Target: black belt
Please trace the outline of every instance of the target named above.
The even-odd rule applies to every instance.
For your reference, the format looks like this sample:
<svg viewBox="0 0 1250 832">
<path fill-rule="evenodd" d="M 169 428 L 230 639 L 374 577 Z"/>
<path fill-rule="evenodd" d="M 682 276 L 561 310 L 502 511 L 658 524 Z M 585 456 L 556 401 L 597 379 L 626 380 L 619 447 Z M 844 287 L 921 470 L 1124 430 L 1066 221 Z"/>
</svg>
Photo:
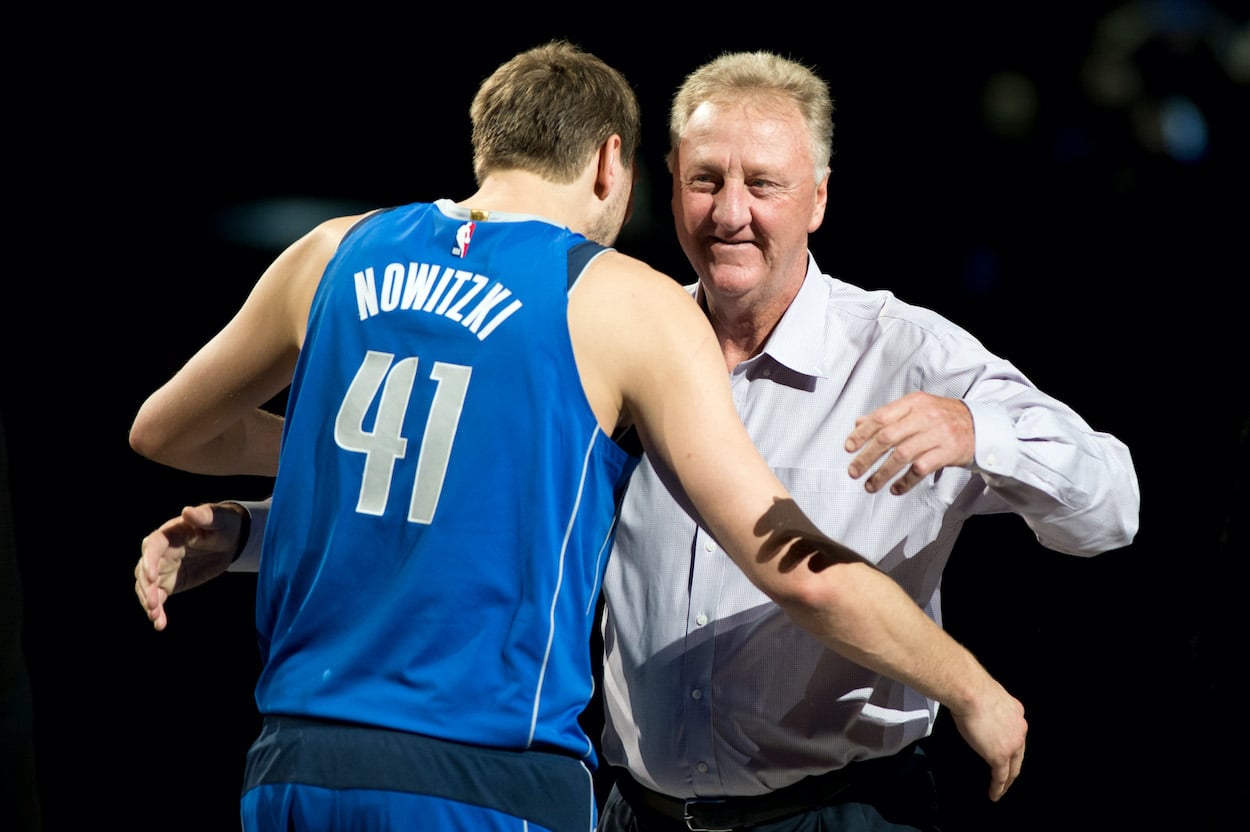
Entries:
<svg viewBox="0 0 1250 832">
<path fill-rule="evenodd" d="M 680 799 L 651 790 L 641 785 L 622 769 L 615 782 L 621 795 L 636 812 L 649 812 L 670 819 L 684 822 L 687 829 L 697 832 L 729 832 L 796 815 L 811 809 L 830 804 L 858 780 L 881 764 L 894 765 L 898 762 L 895 757 L 852 763 L 843 768 L 820 775 L 810 776 L 792 785 L 756 796 Z"/>
</svg>

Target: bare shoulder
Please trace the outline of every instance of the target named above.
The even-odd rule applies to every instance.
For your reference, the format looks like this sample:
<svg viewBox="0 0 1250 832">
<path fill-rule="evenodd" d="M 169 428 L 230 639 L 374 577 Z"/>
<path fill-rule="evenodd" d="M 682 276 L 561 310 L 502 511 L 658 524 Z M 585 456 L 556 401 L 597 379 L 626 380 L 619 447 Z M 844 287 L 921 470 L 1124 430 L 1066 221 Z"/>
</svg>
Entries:
<svg viewBox="0 0 1250 832">
<path fill-rule="evenodd" d="M 660 401 L 675 390 L 690 391 L 710 378 L 724 384 L 723 360 L 710 325 L 691 295 L 675 279 L 635 258 L 614 251 L 606 252 L 593 262 L 569 296 L 569 328 L 583 383 L 603 425 L 618 423 L 618 414 L 628 421 L 637 421 L 642 408 Z M 607 402 L 611 407 L 600 407 L 599 402 Z"/>
<path fill-rule="evenodd" d="M 271 263 L 259 279 L 241 313 L 245 320 L 250 313 L 258 316 L 262 322 L 276 317 L 289 323 L 289 331 L 295 338 L 297 344 L 302 345 L 304 328 L 313 297 L 327 266 L 347 232 L 367 214 L 329 218 L 321 222 L 289 245 Z"/>
<path fill-rule="evenodd" d="M 674 288 L 683 291 L 675 279 L 637 258 L 610 248 L 594 260 L 586 276 L 592 278 L 592 282 L 606 280 L 626 281 L 639 284 L 655 283 L 661 286 Z"/>
<path fill-rule="evenodd" d="M 589 317 L 610 317 L 618 325 L 630 323 L 660 326 L 669 319 L 678 323 L 689 315 L 700 315 L 692 297 L 674 278 L 631 256 L 615 251 L 606 251 L 593 262 L 570 296 L 570 303 L 577 310 L 584 308 Z"/>
<path fill-rule="evenodd" d="M 320 279 L 328 263 L 346 234 L 368 213 L 336 217 L 324 220 L 293 242 L 280 254 L 267 271 L 266 276 L 273 275 L 278 282 L 285 286 L 293 281 L 303 285 L 305 290 L 313 288 Z"/>
<path fill-rule="evenodd" d="M 291 245 L 287 251 L 293 255 L 303 258 L 323 259 L 327 262 L 348 232 L 365 217 L 376 212 L 368 212 L 361 214 L 340 216 L 327 219 L 318 224 Z"/>
<path fill-rule="evenodd" d="M 594 260 L 569 296 L 569 329 L 582 382 L 588 398 L 606 432 L 635 421 L 638 401 L 647 396 L 646 390 L 663 388 L 654 381 L 658 369 L 678 363 L 670 360 L 671 354 L 689 352 L 688 339 L 695 338 L 706 322 L 690 295 L 671 277 L 630 256 L 609 250 Z"/>
</svg>

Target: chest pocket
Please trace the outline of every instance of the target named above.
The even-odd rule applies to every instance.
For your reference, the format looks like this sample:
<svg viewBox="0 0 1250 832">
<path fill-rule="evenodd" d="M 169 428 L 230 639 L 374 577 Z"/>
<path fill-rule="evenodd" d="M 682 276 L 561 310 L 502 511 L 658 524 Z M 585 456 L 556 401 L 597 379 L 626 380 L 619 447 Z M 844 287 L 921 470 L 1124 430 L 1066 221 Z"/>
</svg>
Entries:
<svg viewBox="0 0 1250 832">
<path fill-rule="evenodd" d="M 854 480 L 843 470 L 788 467 L 774 468 L 774 472 L 799 505 L 822 531 L 878 564 L 892 552 L 898 555 L 913 553 L 937 538 L 942 532 L 943 516 L 950 506 L 940 498 L 943 491 L 929 478 L 904 495 L 898 496 L 886 492 L 868 493 L 864 487 L 864 479 Z"/>
</svg>

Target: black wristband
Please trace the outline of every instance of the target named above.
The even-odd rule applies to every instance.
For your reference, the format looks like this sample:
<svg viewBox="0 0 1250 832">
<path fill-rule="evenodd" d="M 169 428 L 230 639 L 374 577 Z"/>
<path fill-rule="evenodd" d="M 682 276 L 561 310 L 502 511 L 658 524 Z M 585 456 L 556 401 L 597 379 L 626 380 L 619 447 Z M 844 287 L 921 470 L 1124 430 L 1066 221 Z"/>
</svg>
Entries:
<svg viewBox="0 0 1250 832">
<path fill-rule="evenodd" d="M 239 558 L 245 549 L 250 535 L 251 516 L 249 511 L 241 505 L 236 503 L 242 509 L 242 513 L 239 530 L 239 537 L 235 552 L 231 560 L 231 564 L 235 563 Z"/>
</svg>

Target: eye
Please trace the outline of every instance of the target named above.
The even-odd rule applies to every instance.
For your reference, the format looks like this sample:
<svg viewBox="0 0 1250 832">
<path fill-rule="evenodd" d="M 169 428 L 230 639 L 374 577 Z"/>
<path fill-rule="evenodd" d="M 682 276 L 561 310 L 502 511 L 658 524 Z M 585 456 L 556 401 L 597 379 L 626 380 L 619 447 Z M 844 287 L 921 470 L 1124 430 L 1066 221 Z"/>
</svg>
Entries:
<svg viewBox="0 0 1250 832">
<path fill-rule="evenodd" d="M 715 191 L 718 186 L 719 181 L 711 175 L 705 174 L 695 174 L 686 179 L 686 186 L 689 190 L 702 193 Z"/>
</svg>

